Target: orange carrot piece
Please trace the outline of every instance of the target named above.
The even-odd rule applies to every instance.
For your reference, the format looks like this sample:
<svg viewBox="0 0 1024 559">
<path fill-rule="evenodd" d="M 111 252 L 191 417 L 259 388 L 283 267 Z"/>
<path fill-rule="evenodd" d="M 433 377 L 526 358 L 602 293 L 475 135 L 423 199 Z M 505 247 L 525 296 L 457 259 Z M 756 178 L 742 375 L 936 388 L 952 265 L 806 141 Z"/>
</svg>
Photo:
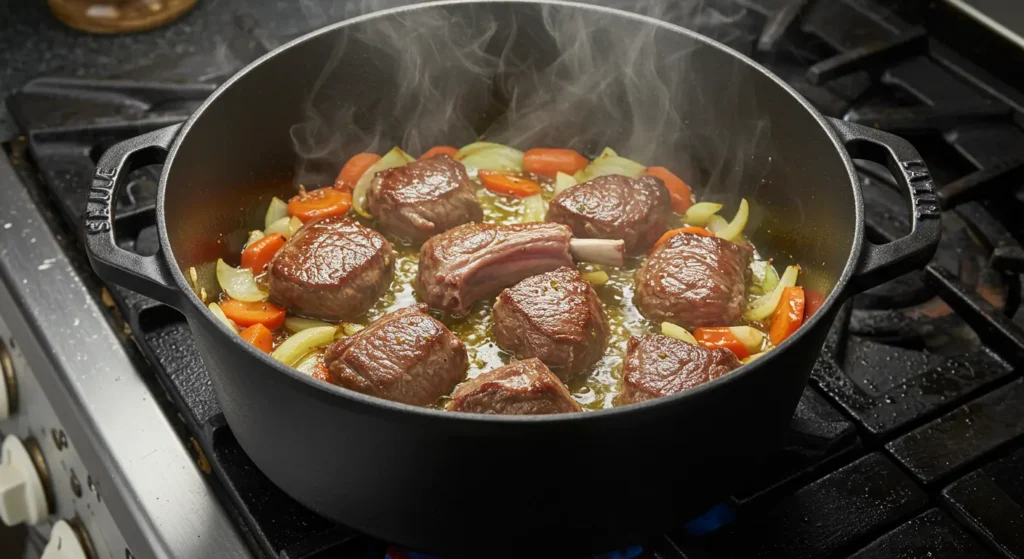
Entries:
<svg viewBox="0 0 1024 559">
<path fill-rule="evenodd" d="M 257 324 L 261 324 L 267 328 L 272 330 L 281 326 L 285 320 L 286 310 L 268 302 L 244 302 L 227 298 L 220 306 L 225 315 L 240 326 L 247 327 Z"/>
<path fill-rule="evenodd" d="M 444 154 L 454 158 L 458 152 L 457 148 L 450 146 L 434 146 L 428 150 L 419 157 L 420 160 Z"/>
<path fill-rule="evenodd" d="M 267 327 L 260 323 L 258 323 L 241 330 L 240 335 L 243 339 L 251 344 L 265 353 L 270 353 L 273 348 L 273 334 Z"/>
<path fill-rule="evenodd" d="M 493 171 L 485 170 L 480 170 L 478 176 L 485 187 L 492 192 L 504 195 L 510 195 L 522 198 L 538 194 L 542 191 L 540 185 L 533 181 L 525 178 Z"/>
<path fill-rule="evenodd" d="M 318 363 L 312 375 L 312 377 L 319 380 L 330 383 L 331 381 L 329 372 L 325 365 L 321 363 Z"/>
<path fill-rule="evenodd" d="M 288 202 L 288 210 L 289 214 L 303 221 L 343 215 L 348 212 L 352 204 L 352 193 L 346 188 L 322 188 L 295 196 Z"/>
<path fill-rule="evenodd" d="M 345 185 L 353 188 L 367 170 L 382 157 L 374 153 L 363 152 L 352 156 L 346 163 L 341 170 L 336 180 L 335 186 Z"/>
<path fill-rule="evenodd" d="M 697 235 L 713 237 L 715 235 L 705 228 L 694 226 L 686 226 L 686 227 L 675 229 L 668 231 L 660 237 L 653 246 L 652 249 L 655 248 L 678 234 L 683 233 L 697 234 Z"/>
<path fill-rule="evenodd" d="M 721 348 L 729 349 L 740 359 L 747 358 L 750 354 L 746 347 L 732 332 L 728 327 L 709 327 L 705 328 L 697 328 L 693 333 L 694 338 L 703 346 L 710 349 Z"/>
<path fill-rule="evenodd" d="M 254 274 L 258 274 L 262 273 L 264 269 L 276 253 L 286 242 L 286 238 L 281 233 L 273 233 L 262 238 L 246 247 L 241 254 L 241 267 L 250 269 Z"/>
<path fill-rule="evenodd" d="M 802 325 L 804 319 L 805 303 L 805 295 L 802 287 L 785 287 L 778 305 L 772 317 L 769 333 L 769 338 L 774 345 L 779 345 Z"/>
<path fill-rule="evenodd" d="M 533 148 L 524 153 L 524 171 L 534 174 L 554 178 L 560 172 L 571 175 L 584 168 L 590 163 L 587 159 L 576 151 L 569 149 Z"/>
<path fill-rule="evenodd" d="M 665 185 L 670 194 L 673 211 L 680 214 L 685 213 L 689 207 L 693 205 L 692 192 L 690 188 L 684 181 L 667 169 L 663 167 L 647 167 L 647 175 L 655 177 L 661 180 Z"/>
</svg>

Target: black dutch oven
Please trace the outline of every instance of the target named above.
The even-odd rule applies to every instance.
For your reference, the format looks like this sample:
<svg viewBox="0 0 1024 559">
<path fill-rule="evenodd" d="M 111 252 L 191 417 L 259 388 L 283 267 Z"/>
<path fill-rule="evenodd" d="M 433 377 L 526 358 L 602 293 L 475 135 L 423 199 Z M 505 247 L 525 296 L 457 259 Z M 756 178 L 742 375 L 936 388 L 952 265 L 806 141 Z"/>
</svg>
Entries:
<svg viewBox="0 0 1024 559">
<path fill-rule="evenodd" d="M 174 307 L 186 315 L 225 416 L 241 446 L 267 477 L 299 502 L 326 517 L 388 541 L 456 556 L 565 556 L 643 541 L 716 503 L 756 471 L 758 460 L 779 444 L 839 306 L 852 295 L 926 264 L 937 247 L 940 220 L 932 183 L 920 156 L 906 141 L 886 133 L 823 117 L 784 82 L 747 58 L 694 32 L 646 17 L 587 5 L 553 2 L 458 2 L 429 4 L 371 14 L 313 32 L 262 57 L 222 85 L 187 122 L 139 136 L 110 148 L 98 163 L 86 214 L 89 259 L 99 276 Z M 194 293 L 183 271 L 220 257 L 237 262 L 240 234 L 262 226 L 262 212 L 271 196 L 291 197 L 297 154 L 290 134 L 309 119 L 310 109 L 355 108 L 334 159 L 365 149 L 368 129 L 383 149 L 401 143 L 418 122 L 398 119 L 387 99 L 431 81 L 408 83 L 402 58 L 416 54 L 373 44 L 379 28 L 413 40 L 420 18 L 441 18 L 455 34 L 492 21 L 482 48 L 505 60 L 499 74 L 476 73 L 493 97 L 485 107 L 453 105 L 456 114 L 479 134 L 499 115 L 517 76 L 540 75 L 563 55 L 553 21 L 569 18 L 593 37 L 591 48 L 617 53 L 642 36 L 653 43 L 652 76 L 685 72 L 667 99 L 680 129 L 660 128 L 656 152 L 646 163 L 670 166 L 696 186 L 700 198 L 736 204 L 744 196 L 753 208 L 748 234 L 762 253 L 803 267 L 802 284 L 825 294 L 823 303 L 798 332 L 768 354 L 717 380 L 673 396 L 616 409 L 558 416 L 502 417 L 450 413 L 384 401 L 317 381 L 278 363 L 224 328 Z M 156 206 L 161 251 L 152 257 L 128 253 L 114 244 L 112 206 L 129 170 L 165 160 Z M 913 229 L 904 237 L 881 246 L 864 239 L 864 207 L 853 157 L 885 163 L 910 202 Z M 624 113 L 610 103 L 588 105 L 587 115 L 550 114 L 553 125 L 519 147 L 568 146 L 593 155 L 605 144 L 612 145 Z M 615 70 L 597 95 L 636 91 L 623 84 L 637 75 L 638 68 Z M 418 147 L 474 141 L 441 129 Z M 453 58 L 436 44 L 435 61 Z M 622 131 L 635 140 L 637 128 Z"/>
</svg>

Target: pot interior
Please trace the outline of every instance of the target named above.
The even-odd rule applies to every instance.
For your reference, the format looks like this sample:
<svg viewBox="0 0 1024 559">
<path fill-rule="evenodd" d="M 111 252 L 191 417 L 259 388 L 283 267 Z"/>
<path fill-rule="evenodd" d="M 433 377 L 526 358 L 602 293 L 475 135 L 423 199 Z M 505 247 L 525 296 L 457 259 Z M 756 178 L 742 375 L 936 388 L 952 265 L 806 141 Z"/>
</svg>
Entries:
<svg viewBox="0 0 1024 559">
<path fill-rule="evenodd" d="M 641 163 L 667 167 L 691 185 L 698 199 L 725 203 L 722 214 L 730 219 L 743 196 L 752 204 L 746 233 L 763 255 L 773 256 L 777 268 L 798 262 L 805 272 L 801 283 L 829 294 L 851 256 L 856 222 L 854 189 L 841 152 L 813 114 L 773 79 L 722 48 L 653 21 L 590 7 L 558 4 L 485 2 L 438 5 L 387 12 L 319 32 L 261 61 L 217 93 L 188 128 L 167 170 L 164 203 L 166 232 L 173 256 L 182 271 L 221 258 L 236 264 L 247 230 L 263 228 L 263 214 L 271 196 L 290 198 L 301 184 L 311 187 L 330 184 L 347 157 L 362 150 L 383 153 L 396 144 L 415 156 L 435 145 L 464 145 L 482 138 L 519 147 L 570 147 L 592 158 L 606 146 Z"/>
</svg>

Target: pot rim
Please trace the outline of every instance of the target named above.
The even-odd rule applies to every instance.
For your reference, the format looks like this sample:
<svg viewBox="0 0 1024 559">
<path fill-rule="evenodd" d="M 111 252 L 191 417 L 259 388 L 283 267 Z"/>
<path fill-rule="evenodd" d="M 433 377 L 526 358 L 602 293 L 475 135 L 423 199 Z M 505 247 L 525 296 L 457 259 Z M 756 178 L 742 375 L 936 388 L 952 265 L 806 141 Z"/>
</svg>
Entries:
<svg viewBox="0 0 1024 559">
<path fill-rule="evenodd" d="M 323 398 L 325 402 L 344 402 L 361 406 L 364 413 L 390 414 L 409 419 L 518 425 L 608 420 L 621 416 L 646 413 L 658 408 L 701 397 L 703 393 L 720 389 L 744 376 L 772 366 L 777 353 L 791 350 L 815 328 L 830 326 L 823 323 L 833 306 L 840 303 L 861 256 L 864 236 L 864 204 L 853 161 L 839 136 L 823 115 L 795 90 L 775 74 L 740 52 L 694 31 L 652 17 L 617 9 L 566 0 L 438 0 L 372 12 L 326 26 L 289 41 L 247 65 L 218 87 L 188 119 L 179 130 L 169 151 L 161 175 L 157 196 L 157 221 L 160 244 L 177 287 L 182 292 L 192 314 L 199 313 L 203 320 L 214 321 L 207 308 L 188 284 L 176 261 L 167 233 L 165 206 L 168 177 L 179 148 L 191 128 L 218 97 L 256 67 L 293 47 L 344 27 L 391 14 L 451 5 L 492 3 L 557 5 L 575 9 L 596 11 L 661 27 L 727 53 L 765 75 L 797 101 L 817 122 L 839 153 L 846 168 L 854 200 L 854 236 L 847 262 L 833 288 L 815 314 L 792 335 L 763 358 L 743 365 L 731 373 L 679 393 L 625 406 L 578 413 L 542 415 L 494 415 L 448 411 L 410 405 L 360 393 L 307 376 L 273 359 L 218 323 L 222 343 L 236 344 L 279 374 L 288 376 L 311 397 Z"/>
</svg>

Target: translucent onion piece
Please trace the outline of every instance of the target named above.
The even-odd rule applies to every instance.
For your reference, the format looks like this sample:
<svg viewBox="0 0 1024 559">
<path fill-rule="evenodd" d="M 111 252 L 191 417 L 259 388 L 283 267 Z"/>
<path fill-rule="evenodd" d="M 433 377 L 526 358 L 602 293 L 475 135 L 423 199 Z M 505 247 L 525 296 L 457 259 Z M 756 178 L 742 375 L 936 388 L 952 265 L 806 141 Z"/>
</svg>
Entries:
<svg viewBox="0 0 1024 559">
<path fill-rule="evenodd" d="M 302 221 L 296 217 L 291 217 L 288 223 L 288 235 L 285 235 L 289 238 L 297 232 L 303 225 Z"/>
<path fill-rule="evenodd" d="M 218 259 L 216 270 L 217 279 L 222 290 L 227 293 L 230 298 L 245 302 L 259 302 L 268 300 L 269 294 L 261 290 L 255 281 L 252 271 L 245 268 L 235 268 L 225 263 L 222 259 Z"/>
<path fill-rule="evenodd" d="M 363 326 L 357 324 L 345 322 L 341 324 L 341 330 L 346 336 L 350 336 L 354 335 L 363 329 Z"/>
<path fill-rule="evenodd" d="M 699 344 L 698 343 L 691 333 L 686 329 L 674 324 L 667 322 L 661 322 L 661 333 L 666 336 L 695 345 Z"/>
<path fill-rule="evenodd" d="M 232 331 L 236 333 L 240 332 L 239 327 L 231 320 L 225 314 L 218 304 L 214 303 L 209 303 L 208 308 L 217 320 L 226 326 Z"/>
<path fill-rule="evenodd" d="M 501 171 L 523 172 L 523 165 L 524 153 L 514 148 L 491 142 L 475 142 L 460 149 L 454 158 L 463 164 L 471 174 L 481 169 Z"/>
<path fill-rule="evenodd" d="M 523 222 L 543 222 L 547 211 L 547 204 L 539 194 L 535 195 L 522 198 L 523 208 Z"/>
<path fill-rule="evenodd" d="M 763 332 L 749 326 L 738 326 L 729 328 L 732 333 L 746 348 L 751 353 L 755 353 L 760 352 L 764 344 L 765 336 Z"/>
<path fill-rule="evenodd" d="M 577 182 L 584 182 L 600 176 L 613 175 L 620 175 L 632 178 L 638 178 L 646 174 L 646 166 L 618 155 L 610 148 L 606 149 L 584 169 L 578 172 L 574 177 Z"/>
<path fill-rule="evenodd" d="M 709 219 L 722 209 L 722 204 L 707 202 L 702 202 L 692 205 L 686 212 L 683 219 L 686 224 L 703 227 L 708 224 Z"/>
<path fill-rule="evenodd" d="M 287 207 L 287 203 L 275 196 L 271 201 L 265 216 L 265 227 L 269 228 L 271 224 L 280 219 L 288 216 Z"/>
<path fill-rule="evenodd" d="M 556 195 L 569 188 L 578 184 L 573 176 L 560 172 L 558 172 L 556 176 L 554 191 Z"/>
<path fill-rule="evenodd" d="M 770 317 L 774 312 L 780 300 L 785 287 L 792 287 L 796 285 L 799 274 L 799 266 L 795 265 L 787 267 L 778 283 L 772 291 L 750 303 L 747 310 L 743 314 L 744 319 L 750 321 L 762 321 Z"/>
<path fill-rule="evenodd" d="M 363 174 L 357 183 L 352 195 L 353 199 L 353 208 L 362 216 L 368 218 L 372 217 L 368 210 L 366 203 L 366 196 L 371 182 L 377 172 L 388 169 L 405 165 L 410 162 L 415 161 L 415 159 L 398 147 L 394 147 Z"/>
<path fill-rule="evenodd" d="M 751 293 L 762 295 L 771 291 L 778 285 L 779 280 L 779 276 L 773 265 L 768 261 L 758 260 L 751 263 L 753 285 L 751 287 Z"/>
<path fill-rule="evenodd" d="M 718 215 L 713 215 L 709 217 L 707 223 L 706 228 L 713 233 L 717 234 L 727 228 L 730 223 L 722 217 Z"/>
<path fill-rule="evenodd" d="M 747 223 L 749 215 L 749 205 L 746 199 L 742 199 L 737 212 L 733 220 L 724 228 L 719 231 L 715 232 L 718 237 L 734 242 L 739 240 Z"/>
<path fill-rule="evenodd" d="M 268 225 L 265 231 L 264 230 L 265 235 L 270 235 L 275 233 L 284 235 L 287 239 L 291 237 L 291 232 L 289 226 L 292 218 L 286 216 Z"/>
<path fill-rule="evenodd" d="M 271 353 L 271 357 L 289 366 L 293 366 L 304 356 L 317 348 L 332 342 L 337 328 L 332 326 L 309 328 L 301 331 L 288 338 Z"/>
<path fill-rule="evenodd" d="M 316 369 L 316 368 L 320 361 L 320 352 L 316 351 L 312 351 L 300 359 L 294 366 L 295 369 L 307 375 L 312 376 Z"/>
<path fill-rule="evenodd" d="M 265 237 L 264 232 L 259 230 L 254 230 L 250 232 L 245 245 L 247 247 L 260 240 Z"/>
<path fill-rule="evenodd" d="M 284 324 L 285 328 L 290 332 L 295 333 L 306 329 L 318 327 L 330 327 L 334 325 L 323 321 L 299 317 L 290 316 L 285 319 Z"/>
<path fill-rule="evenodd" d="M 608 282 L 610 278 L 606 272 L 602 271 L 595 271 L 582 274 L 583 279 L 595 286 L 601 286 Z"/>
</svg>

